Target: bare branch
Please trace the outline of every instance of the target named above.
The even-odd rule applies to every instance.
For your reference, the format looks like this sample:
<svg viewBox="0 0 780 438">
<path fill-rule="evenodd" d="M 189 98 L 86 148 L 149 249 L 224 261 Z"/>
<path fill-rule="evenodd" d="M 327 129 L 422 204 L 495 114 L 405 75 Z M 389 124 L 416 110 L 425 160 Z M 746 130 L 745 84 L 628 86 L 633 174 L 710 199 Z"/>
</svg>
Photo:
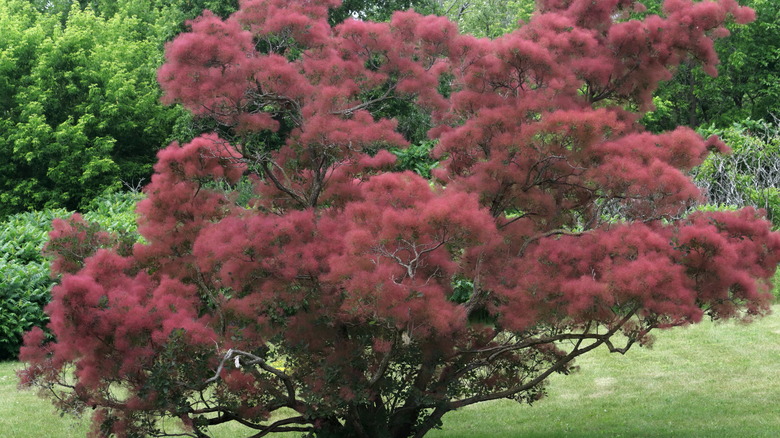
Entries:
<svg viewBox="0 0 780 438">
<path fill-rule="evenodd" d="M 377 103 L 379 103 L 392 98 L 391 94 L 396 88 L 397 83 L 393 83 L 388 88 L 383 95 L 378 97 L 361 103 L 352 107 L 337 111 L 331 112 L 331 114 L 337 115 L 352 116 L 356 112 L 369 107 Z"/>
<path fill-rule="evenodd" d="M 309 205 L 304 198 L 300 195 L 294 191 L 283 184 L 281 182 L 271 170 L 268 161 L 264 161 L 261 165 L 264 172 L 271 180 L 277 189 L 287 194 L 295 201 L 303 207 L 307 207 Z"/>
<path fill-rule="evenodd" d="M 437 242 L 426 244 L 421 244 L 403 239 L 399 241 L 405 245 L 396 248 L 391 252 L 383 245 L 373 248 L 374 252 L 380 255 L 391 259 L 407 270 L 405 275 L 410 278 L 414 278 L 419 267 L 422 261 L 423 256 L 436 250 L 444 245 L 448 242 L 446 229 L 440 238 Z M 397 254 L 402 251 L 408 252 L 411 258 L 408 262 L 404 260 Z"/>
</svg>

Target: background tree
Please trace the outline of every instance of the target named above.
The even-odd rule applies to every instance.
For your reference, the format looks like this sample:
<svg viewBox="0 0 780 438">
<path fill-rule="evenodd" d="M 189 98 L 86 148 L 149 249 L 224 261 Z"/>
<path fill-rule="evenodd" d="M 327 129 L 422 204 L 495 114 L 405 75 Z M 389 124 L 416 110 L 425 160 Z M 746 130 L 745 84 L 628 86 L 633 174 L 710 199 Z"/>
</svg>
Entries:
<svg viewBox="0 0 780 438">
<path fill-rule="evenodd" d="M 736 23 L 726 25 L 732 35 L 716 42 L 715 48 L 720 60 L 717 77 L 710 76 L 690 62 L 681 64 L 673 79 L 661 85 L 654 101 L 657 109 L 643 120 L 648 128 L 655 131 L 667 130 L 679 125 L 694 127 L 711 125 L 720 128 L 726 128 L 735 123 L 739 123 L 747 119 L 771 121 L 780 113 L 780 75 L 780 3 L 769 0 L 744 0 L 744 4 L 754 9 L 757 16 L 756 21 L 747 26 Z M 660 11 L 661 1 L 647 1 L 650 11 Z"/>
<path fill-rule="evenodd" d="M 331 24 L 341 23 L 348 18 L 353 18 L 362 20 L 381 21 L 388 21 L 395 11 L 413 9 L 420 13 L 427 14 L 435 12 L 437 7 L 437 0 L 347 0 L 342 2 L 339 7 L 331 9 L 329 13 L 329 20 Z"/>
<path fill-rule="evenodd" d="M 495 38 L 517 29 L 520 21 L 527 22 L 535 8 L 535 0 L 437 0 L 439 13 L 448 17 L 453 21 L 457 23 L 461 32 L 483 37 Z"/>
<path fill-rule="evenodd" d="M 231 142 L 211 133 L 160 151 L 146 199 L 139 203 L 139 232 L 146 241 L 130 249 L 117 244 L 110 234 L 86 235 L 79 220 L 57 222 L 51 236 L 55 272 L 63 276 L 47 309 L 56 341 L 48 343 L 40 329 L 27 335 L 21 358 L 30 364 L 20 375 L 24 384 L 45 388 L 63 411 L 80 412 L 93 407 L 93 435 L 207 437 L 210 426 L 237 421 L 254 437 L 281 431 L 304 431 L 320 437 L 421 437 L 440 424 L 443 414 L 468 405 L 504 397 L 530 403 L 544 394 L 544 382 L 551 374 L 571 372 L 573 359 L 601 346 L 620 353 L 650 341 L 651 330 L 695 323 L 704 317 L 749 319 L 768 311 L 770 279 L 780 259 L 780 237 L 754 209 L 684 214 L 702 195 L 686 174 L 712 151 L 728 149 L 715 137 L 705 140 L 687 127 L 660 134 L 647 133 L 627 108 L 650 109 L 652 92 L 675 66 L 692 56 L 711 72 L 717 61 L 711 40 L 725 34 L 724 20 L 751 21 L 753 14 L 732 0 L 668 2 L 665 17 L 625 20 L 638 6 L 631 0 L 543 0 L 527 25 L 494 41 L 460 34 L 447 18 L 396 12 L 389 23 L 348 20 L 332 28 L 327 14 L 339 1 L 246 0 L 226 21 L 207 13 L 166 47 L 166 63 L 157 74 L 168 102 L 178 102 L 200 117 L 209 116 Z M 396 158 L 386 150 L 407 145 L 394 120 L 375 117 L 370 111 L 397 100 L 430 109 L 435 156 L 442 161 L 430 181 L 410 172 L 389 172 Z M 239 201 L 233 187 L 253 185 L 254 199 Z M 165 416 L 181 419 L 185 432 L 166 430 Z M 616 206 L 623 210 L 621 221 L 606 220 L 602 212 Z M 270 416 L 283 408 L 291 414 L 283 418 Z"/>
<path fill-rule="evenodd" d="M 236 10 L 229 2 L 196 1 L 154 2 L 134 0 L 85 2 L 63 1 L 34 2 L 19 0 L 1 0 L 0 5 L 0 22 L 3 26 L 2 57 L 3 76 L 0 85 L 0 125 L 6 134 L 0 141 L 0 150 L 8 159 L 3 162 L 0 180 L 0 217 L 23 210 L 62 207 L 70 209 L 82 208 L 102 192 L 119 188 L 123 182 L 135 184 L 150 177 L 155 152 L 174 138 L 188 139 L 197 134 L 190 126 L 188 115 L 179 108 L 162 106 L 155 73 L 162 63 L 163 43 L 183 29 L 182 23 L 211 7 L 226 15 Z"/>
<path fill-rule="evenodd" d="M 8 63 L 15 63 L 16 71 L 5 95 L 2 121 L 6 134 L 0 143 L 0 150 L 8 157 L 0 184 L 0 198 L 3 214 L 27 209 L 63 206 L 73 210 L 105 190 L 121 187 L 121 180 L 136 181 L 149 176 L 152 163 L 149 156 L 171 137 L 170 127 L 180 112 L 159 105 L 159 93 L 151 82 L 159 61 L 147 55 L 159 50 L 160 43 L 149 37 L 146 25 L 136 18 L 117 16 L 110 18 L 97 17 L 91 10 L 71 9 L 63 26 L 57 22 L 57 17 L 35 12 L 26 2 L 4 1 L 3 14 L 10 27 L 25 26 L 16 35 L 27 40 L 8 40 Z M 21 14 L 27 15 L 28 23 L 19 20 Z"/>
</svg>

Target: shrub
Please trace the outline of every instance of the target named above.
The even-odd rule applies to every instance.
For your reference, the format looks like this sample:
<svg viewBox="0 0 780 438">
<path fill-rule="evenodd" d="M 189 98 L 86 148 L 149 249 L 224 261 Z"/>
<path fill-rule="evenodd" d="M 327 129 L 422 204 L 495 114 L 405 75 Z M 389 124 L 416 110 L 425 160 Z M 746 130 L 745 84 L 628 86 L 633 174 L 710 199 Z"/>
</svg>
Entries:
<svg viewBox="0 0 780 438">
<path fill-rule="evenodd" d="M 54 209 L 38 212 L 22 213 L 10 216 L 0 225 L 0 360 L 15 358 L 20 347 L 23 333 L 36 326 L 43 326 L 48 319 L 43 311 L 44 305 L 48 302 L 50 289 L 54 282 L 49 275 L 49 263 L 41 256 L 41 251 L 51 227 L 51 222 L 55 218 L 68 216 L 68 212 L 63 209 Z"/>
<path fill-rule="evenodd" d="M 43 309 L 50 299 L 51 288 L 57 281 L 50 276 L 50 261 L 41 253 L 52 228 L 52 220 L 68 218 L 73 213 L 63 209 L 49 209 L 41 211 L 20 213 L 8 217 L 0 225 L 0 360 L 13 359 L 17 356 L 22 339 L 22 334 L 34 327 L 43 327 L 48 320 Z M 113 232 L 126 248 L 137 240 L 134 206 L 142 196 L 138 193 L 126 192 L 116 192 L 103 195 L 90 203 L 90 211 L 84 214 L 86 225 L 92 223 L 92 229 L 104 229 Z"/>
<path fill-rule="evenodd" d="M 108 192 L 90 202 L 83 216 L 86 221 L 95 223 L 99 225 L 101 229 L 113 233 L 125 234 L 132 237 L 133 239 L 137 239 L 137 228 L 135 208 L 136 204 L 143 198 L 143 194 L 139 191 L 134 190 L 127 192 Z"/>
</svg>

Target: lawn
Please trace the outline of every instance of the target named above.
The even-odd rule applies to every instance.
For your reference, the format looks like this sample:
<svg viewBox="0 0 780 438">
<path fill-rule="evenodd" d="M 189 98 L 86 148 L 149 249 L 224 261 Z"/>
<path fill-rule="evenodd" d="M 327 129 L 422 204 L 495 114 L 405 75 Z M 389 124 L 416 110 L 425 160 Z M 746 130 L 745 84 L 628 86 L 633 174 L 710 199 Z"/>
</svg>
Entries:
<svg viewBox="0 0 780 438">
<path fill-rule="evenodd" d="M 431 438 L 527 437 L 542 438 L 565 437 L 780 437 L 780 305 L 775 305 L 775 314 L 750 325 L 705 323 L 692 327 L 659 332 L 653 350 L 633 348 L 624 358 L 599 349 L 578 361 L 583 370 L 573 375 L 554 378 L 549 388 L 549 396 L 532 407 L 504 401 L 472 406 L 444 417 L 444 430 L 431 433 Z M 85 435 L 86 426 L 73 418 L 57 416 L 45 401 L 36 398 L 33 392 L 17 392 L 13 370 L 21 366 L 17 363 L 0 363 L 0 435 L 4 438 L 25 438 L 43 436 L 54 438 L 80 437 Z M 225 438 L 237 436 L 235 429 L 227 429 L 216 435 Z"/>
</svg>

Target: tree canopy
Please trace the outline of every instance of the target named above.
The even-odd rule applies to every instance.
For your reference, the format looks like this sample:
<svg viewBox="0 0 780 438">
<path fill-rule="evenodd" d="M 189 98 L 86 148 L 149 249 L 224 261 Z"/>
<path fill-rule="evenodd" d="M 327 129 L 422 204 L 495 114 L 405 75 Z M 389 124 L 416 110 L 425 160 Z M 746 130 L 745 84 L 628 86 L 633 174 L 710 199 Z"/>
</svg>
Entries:
<svg viewBox="0 0 780 438">
<path fill-rule="evenodd" d="M 161 60 L 149 54 L 160 53 L 162 43 L 153 33 L 157 29 L 138 18 L 121 15 L 100 18 L 90 9 L 82 10 L 74 5 L 61 24 L 59 15 L 37 12 L 28 1 L 3 0 L 0 9 L 0 21 L 4 30 L 3 68 L 5 73 L 0 88 L 0 125 L 6 134 L 0 141 L 0 149 L 5 157 L 0 182 L 0 214 L 47 207 L 78 208 L 105 190 L 120 187 L 122 180 L 136 183 L 150 175 L 154 152 L 169 140 L 176 118 L 182 116 L 181 111 L 159 104 L 160 93 L 152 80 Z"/>
<path fill-rule="evenodd" d="M 501 397 L 529 403 L 543 396 L 545 380 L 554 373 L 570 373 L 575 358 L 601 346 L 617 353 L 651 342 L 653 330 L 696 323 L 704 317 L 749 319 L 769 311 L 769 280 L 780 260 L 780 237 L 757 210 L 687 213 L 703 197 L 687 173 L 710 153 L 729 150 L 717 137 L 703 138 L 687 127 L 653 135 L 637 121 L 652 105 L 652 91 L 682 63 L 694 60 L 712 74 L 718 61 L 712 41 L 727 34 L 726 22 L 750 23 L 755 14 L 732 0 L 703 1 L 667 0 L 662 14 L 630 19 L 643 8 L 634 0 L 541 0 L 526 26 L 492 40 L 458 33 L 457 26 L 444 17 L 397 11 L 387 23 L 350 19 L 331 26 L 328 9 L 339 7 L 339 0 L 247 0 L 225 20 L 207 11 L 166 47 L 166 61 L 157 74 L 167 103 L 179 103 L 198 117 L 212 118 L 218 131 L 160 150 L 146 198 L 138 204 L 139 230 L 145 241 L 130 248 L 111 234 L 90 228 L 80 217 L 55 222 L 49 245 L 55 273 L 62 276 L 48 307 L 53 343 L 39 329 L 27 334 L 21 358 L 30 364 L 20 373 L 23 383 L 47 389 L 63 412 L 93 410 L 93 436 L 209 436 L 209 426 L 235 421 L 247 427 L 247 437 L 297 430 L 321 437 L 423 437 L 451 410 Z M 409 146 L 396 120 L 382 117 L 386 105 L 404 103 L 429 110 L 435 158 L 441 161 L 429 180 L 411 172 L 393 172 L 395 156 L 387 150 Z M 173 430 L 160 417 L 179 418 L 185 431 Z M 250 185 L 253 196 L 239 201 L 238 189 Z"/>
<path fill-rule="evenodd" d="M 82 208 L 102 192 L 122 187 L 123 182 L 136 185 L 151 176 L 155 153 L 173 139 L 186 137 L 188 115 L 179 108 L 162 106 L 155 73 L 162 62 L 163 43 L 185 28 L 181 23 L 200 14 L 204 8 L 213 6 L 226 15 L 235 11 L 230 2 L 166 2 L 130 0 L 97 2 L 60 0 L 42 2 L 23 0 L 0 0 L 0 24 L 4 32 L 0 46 L 0 127 L 6 134 L 0 140 L 0 153 L 7 157 L 0 166 L 0 216 L 32 209 L 64 207 L 71 209 Z"/>
</svg>

